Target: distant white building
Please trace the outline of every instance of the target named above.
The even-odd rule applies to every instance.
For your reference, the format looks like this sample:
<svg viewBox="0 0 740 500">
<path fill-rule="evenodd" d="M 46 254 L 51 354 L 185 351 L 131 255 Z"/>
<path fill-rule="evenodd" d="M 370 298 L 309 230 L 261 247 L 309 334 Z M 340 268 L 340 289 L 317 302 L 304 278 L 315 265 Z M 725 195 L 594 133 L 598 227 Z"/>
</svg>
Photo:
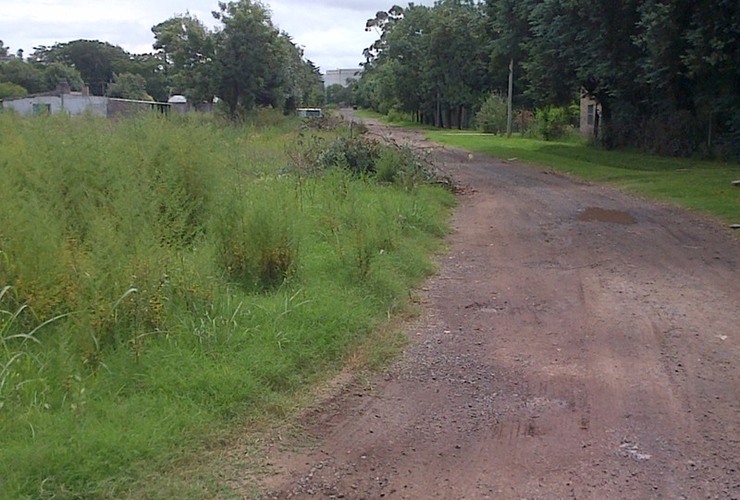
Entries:
<svg viewBox="0 0 740 500">
<path fill-rule="evenodd" d="M 359 80 L 362 72 L 362 68 L 342 68 L 344 69 L 327 70 L 324 76 L 324 84 L 326 89 L 332 85 L 340 85 L 346 88 L 351 80 Z"/>
</svg>

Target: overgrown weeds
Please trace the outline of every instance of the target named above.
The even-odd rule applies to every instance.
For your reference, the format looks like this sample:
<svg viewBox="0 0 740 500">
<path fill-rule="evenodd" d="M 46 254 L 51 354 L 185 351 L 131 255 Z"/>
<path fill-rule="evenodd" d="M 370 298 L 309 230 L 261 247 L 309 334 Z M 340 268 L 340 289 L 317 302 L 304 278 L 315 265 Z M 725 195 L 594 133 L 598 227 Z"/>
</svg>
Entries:
<svg viewBox="0 0 740 500">
<path fill-rule="evenodd" d="M 152 116 L 114 122 L 56 116 L 27 119 L 0 112 L 0 387 L 0 488 L 7 497 L 69 497 L 174 496 L 188 490 L 188 485 L 169 483 L 167 471 L 228 431 L 234 424 L 285 412 L 294 393 L 339 369 L 346 355 L 392 313 L 404 313 L 408 289 L 433 269 L 428 258 L 446 230 L 446 216 L 453 199 L 447 191 L 423 183 L 424 161 L 394 155 L 384 146 L 363 143 L 344 132 L 323 130 L 296 136 L 297 121 L 257 120 L 235 126 L 195 117 L 164 119 Z"/>
<path fill-rule="evenodd" d="M 408 189 L 438 181 L 443 177 L 435 167 L 428 154 L 415 150 L 411 145 L 380 141 L 365 134 L 367 128 L 360 126 L 350 128 L 350 134 L 333 137 L 325 137 L 314 135 L 300 135 L 294 148 L 289 153 L 290 163 L 287 171 L 296 172 L 302 175 L 314 175 L 335 169 L 345 170 L 357 178 L 363 178 Z"/>
</svg>

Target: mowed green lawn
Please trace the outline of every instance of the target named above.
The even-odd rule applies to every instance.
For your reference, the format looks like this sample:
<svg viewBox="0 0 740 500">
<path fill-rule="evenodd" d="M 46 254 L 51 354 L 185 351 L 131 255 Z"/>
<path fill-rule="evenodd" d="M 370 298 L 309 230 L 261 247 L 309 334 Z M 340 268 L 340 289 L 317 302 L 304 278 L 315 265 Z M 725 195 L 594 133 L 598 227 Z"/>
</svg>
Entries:
<svg viewBox="0 0 740 500">
<path fill-rule="evenodd" d="M 518 137 L 507 138 L 500 136 L 467 132 L 433 130 L 425 132 L 428 138 L 437 143 L 457 147 L 507 160 L 513 160 L 545 167 L 591 181 L 604 183 L 624 190 L 661 201 L 672 203 L 717 217 L 728 224 L 740 223 L 740 188 L 732 186 L 732 181 L 740 178 L 740 164 L 656 156 L 635 152 L 601 150 L 578 141 L 557 142 Z"/>
</svg>

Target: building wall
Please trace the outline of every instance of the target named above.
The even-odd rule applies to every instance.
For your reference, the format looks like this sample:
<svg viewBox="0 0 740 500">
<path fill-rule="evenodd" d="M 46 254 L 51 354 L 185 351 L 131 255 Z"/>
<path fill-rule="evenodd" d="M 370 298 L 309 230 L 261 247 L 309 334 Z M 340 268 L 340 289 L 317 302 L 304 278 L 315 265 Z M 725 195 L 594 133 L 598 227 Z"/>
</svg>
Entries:
<svg viewBox="0 0 740 500">
<path fill-rule="evenodd" d="M 62 112 L 73 115 L 83 114 L 87 112 L 97 116 L 106 116 L 107 112 L 107 98 L 104 97 L 63 94 L 59 96 L 40 96 L 4 101 L 3 108 L 7 109 L 11 109 L 22 115 L 33 115 L 40 106 L 47 106 L 50 113 L 54 114 Z"/>
<path fill-rule="evenodd" d="M 171 104 L 120 99 L 97 96 L 89 96 L 69 94 L 63 94 L 58 96 L 54 95 L 25 98 L 3 101 L 3 109 L 11 109 L 22 115 L 47 114 L 47 113 L 56 114 L 62 112 L 72 115 L 81 115 L 87 113 L 97 116 L 105 117 L 128 116 L 140 112 L 158 111 L 164 113 L 168 112 Z M 41 106 L 48 106 L 47 112 Z"/>
<path fill-rule="evenodd" d="M 86 113 L 90 113 L 96 116 L 107 116 L 107 98 L 98 96 L 89 96 L 63 95 L 64 102 L 63 104 L 65 112 L 72 115 L 78 115 Z"/>
<path fill-rule="evenodd" d="M 589 96 L 585 96 L 581 98 L 580 107 L 580 124 L 579 128 L 582 136 L 588 138 L 593 138 L 594 136 L 595 125 L 601 110 L 600 105 L 594 99 Z"/>
<path fill-rule="evenodd" d="M 107 109 L 107 117 L 129 116 L 137 113 L 155 111 L 165 113 L 169 112 L 170 104 L 166 103 L 162 103 L 145 101 L 138 101 L 112 98 L 108 98 Z"/>
<path fill-rule="evenodd" d="M 4 109 L 11 109 L 22 115 L 33 115 L 35 106 L 46 105 L 50 107 L 50 113 L 58 113 L 61 109 L 61 98 L 58 96 L 38 96 L 40 97 L 18 99 L 6 101 L 3 102 Z"/>
<path fill-rule="evenodd" d="M 347 87 L 348 85 L 347 81 L 359 79 L 362 69 L 363 68 L 343 68 L 345 69 L 327 70 L 323 78 L 325 87 L 337 84 Z"/>
</svg>

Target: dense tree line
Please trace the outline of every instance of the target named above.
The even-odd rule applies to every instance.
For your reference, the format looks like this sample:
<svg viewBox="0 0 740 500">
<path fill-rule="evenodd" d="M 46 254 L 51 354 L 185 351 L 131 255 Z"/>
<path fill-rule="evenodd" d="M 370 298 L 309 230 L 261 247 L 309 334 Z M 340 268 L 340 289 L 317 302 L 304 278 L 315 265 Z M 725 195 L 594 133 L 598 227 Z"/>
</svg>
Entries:
<svg viewBox="0 0 740 500">
<path fill-rule="evenodd" d="M 513 70 L 514 103 L 516 107 L 533 109 L 572 104 L 585 94 L 599 103 L 596 132 L 598 142 L 607 147 L 629 146 L 672 155 L 717 154 L 727 157 L 740 157 L 740 12 L 740 3 L 730 0 L 502 0 L 440 0 L 432 7 L 410 4 L 405 8 L 396 6 L 368 21 L 366 29 L 378 32 L 378 40 L 365 51 L 365 73 L 355 89 L 356 102 L 383 112 L 393 109 L 412 114 L 421 122 L 442 127 L 470 127 L 473 115 L 492 92 L 506 96 L 510 66 Z"/>
<path fill-rule="evenodd" d="M 281 107 L 289 111 L 300 105 L 318 105 L 323 97 L 323 86 L 319 69 L 310 61 L 305 59 L 302 50 L 274 26 L 267 8 L 257 0 L 241 0 L 226 3 L 220 2 L 213 15 L 221 24 L 215 29 L 210 29 L 200 20 L 189 14 L 177 15 L 152 27 L 155 38 L 154 51 L 148 54 L 130 54 L 118 46 L 95 40 L 79 40 L 35 48 L 31 55 L 24 58 L 21 53 L 11 56 L 7 47 L 0 42 L 0 98 L 51 91 L 63 80 L 74 90 L 79 90 L 86 84 L 92 94 L 138 99 L 164 101 L 173 94 L 184 94 L 192 104 L 210 103 L 218 96 L 232 116 L 259 106 Z"/>
</svg>

